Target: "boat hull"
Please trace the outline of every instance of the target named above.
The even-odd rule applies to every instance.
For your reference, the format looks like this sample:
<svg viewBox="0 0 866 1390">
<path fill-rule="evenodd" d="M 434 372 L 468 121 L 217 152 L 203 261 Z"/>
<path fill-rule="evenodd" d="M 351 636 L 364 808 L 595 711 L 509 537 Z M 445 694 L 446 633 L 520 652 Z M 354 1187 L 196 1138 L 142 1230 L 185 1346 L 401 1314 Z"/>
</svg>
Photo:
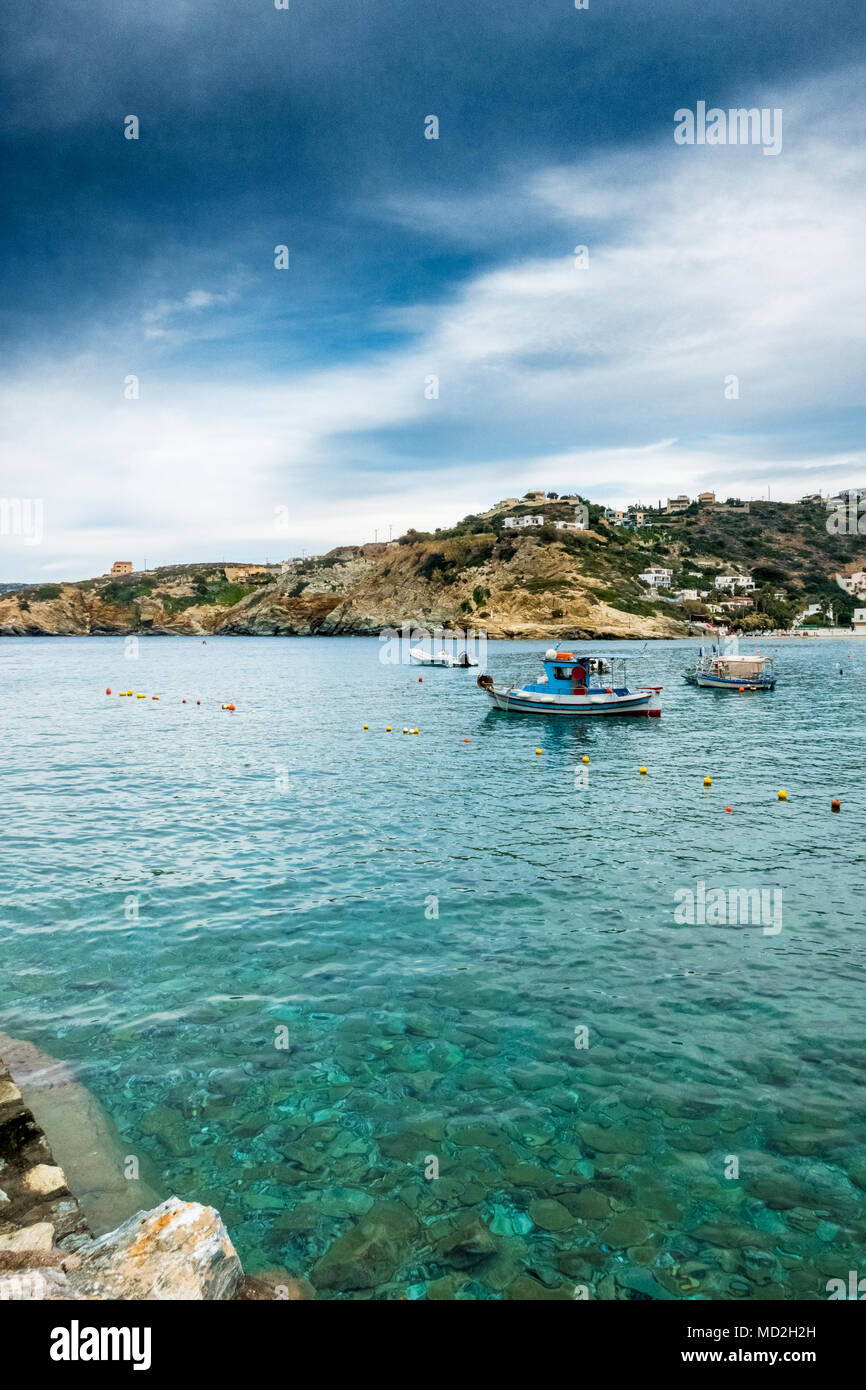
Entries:
<svg viewBox="0 0 866 1390">
<path fill-rule="evenodd" d="M 495 688 L 485 690 L 493 707 L 508 713 L 531 714 L 559 718 L 574 718 L 628 716 L 660 717 L 661 709 L 657 690 L 649 689 L 623 695 L 560 696 L 538 695 L 519 690 L 503 690 Z"/>
<path fill-rule="evenodd" d="M 692 683 L 702 688 L 737 690 L 743 689 L 751 691 L 760 690 L 775 690 L 775 679 L 766 680 L 762 679 L 748 679 L 724 678 L 696 673 L 692 679 Z"/>
</svg>

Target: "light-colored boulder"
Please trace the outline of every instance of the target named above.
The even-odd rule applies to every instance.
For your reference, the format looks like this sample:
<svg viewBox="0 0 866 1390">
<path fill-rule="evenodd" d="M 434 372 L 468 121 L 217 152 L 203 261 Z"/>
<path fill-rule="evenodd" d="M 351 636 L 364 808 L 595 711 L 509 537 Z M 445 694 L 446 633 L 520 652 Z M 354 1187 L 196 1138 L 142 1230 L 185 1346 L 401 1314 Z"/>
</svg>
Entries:
<svg viewBox="0 0 866 1390">
<path fill-rule="evenodd" d="M 61 1167 L 44 1164 L 37 1164 L 24 1175 L 24 1184 L 27 1189 L 39 1195 L 48 1195 L 67 1187 L 66 1178 Z"/>
<path fill-rule="evenodd" d="M 54 1233 L 54 1226 L 48 1222 L 37 1222 L 9 1233 L 0 1235 L 0 1252 L 30 1252 L 47 1253 L 51 1251 Z"/>
<path fill-rule="evenodd" d="M 104 1299 L 178 1301 L 224 1300 L 232 1298 L 243 1276 L 241 1263 L 216 1209 L 172 1197 L 151 1211 L 139 1213 L 80 1252 L 81 1265 L 69 1273 L 70 1281 L 84 1295 Z"/>
</svg>

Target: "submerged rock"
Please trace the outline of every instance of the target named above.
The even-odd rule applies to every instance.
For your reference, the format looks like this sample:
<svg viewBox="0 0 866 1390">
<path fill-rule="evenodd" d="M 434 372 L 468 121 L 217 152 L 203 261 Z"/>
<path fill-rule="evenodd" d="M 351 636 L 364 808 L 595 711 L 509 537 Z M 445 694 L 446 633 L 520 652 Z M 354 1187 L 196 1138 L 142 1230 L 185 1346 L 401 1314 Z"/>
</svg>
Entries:
<svg viewBox="0 0 866 1390">
<path fill-rule="evenodd" d="M 340 1291 L 372 1288 L 390 1281 L 403 1261 L 404 1254 L 417 1231 L 417 1220 L 402 1202 L 375 1204 L 354 1228 L 337 1237 L 317 1262 L 311 1273 L 312 1281 L 317 1289 Z"/>
</svg>

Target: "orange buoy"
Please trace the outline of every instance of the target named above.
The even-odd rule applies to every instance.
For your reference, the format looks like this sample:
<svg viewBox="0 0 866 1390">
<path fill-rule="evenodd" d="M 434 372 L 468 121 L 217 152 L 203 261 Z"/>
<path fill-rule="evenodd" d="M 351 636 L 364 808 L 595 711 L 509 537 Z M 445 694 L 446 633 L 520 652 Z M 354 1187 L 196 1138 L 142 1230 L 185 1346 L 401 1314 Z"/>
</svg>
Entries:
<svg viewBox="0 0 866 1390">
<path fill-rule="evenodd" d="M 110 688 L 106 688 L 106 692 L 105 690 L 106 695 L 110 695 L 112 693 Z"/>
<path fill-rule="evenodd" d="M 198 700 L 196 701 L 197 705 L 200 705 L 200 700 Z"/>
<path fill-rule="evenodd" d="M 729 813 L 733 811 L 731 806 L 725 806 L 725 811 Z"/>
<path fill-rule="evenodd" d="M 422 683 L 423 681 L 423 677 L 419 676 L 418 679 L 419 683 Z"/>
<path fill-rule="evenodd" d="M 841 811 L 841 802 L 837 799 L 833 799 L 831 802 L 831 811 L 837 813 Z"/>
<path fill-rule="evenodd" d="M 471 739 L 467 738 L 465 738 L 462 740 L 464 743 L 468 743 L 471 742 Z"/>
</svg>

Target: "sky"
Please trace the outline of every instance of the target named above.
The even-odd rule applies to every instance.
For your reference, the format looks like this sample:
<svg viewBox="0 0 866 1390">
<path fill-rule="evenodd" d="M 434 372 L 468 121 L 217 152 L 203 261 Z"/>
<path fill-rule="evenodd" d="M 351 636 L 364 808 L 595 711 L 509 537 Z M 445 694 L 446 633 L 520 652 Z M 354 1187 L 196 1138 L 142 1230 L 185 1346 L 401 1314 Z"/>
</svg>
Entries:
<svg viewBox="0 0 866 1390">
<path fill-rule="evenodd" d="M 700 0 L 591 0 L 584 11 L 567 0 L 290 0 L 286 10 L 267 0 L 65 1 L 21 0 L 4 19 L 2 150 L 7 189 L 2 235 L 2 362 L 0 366 L 1 497 L 9 502 L 0 520 L 0 581 L 46 581 L 99 575 L 117 558 L 151 566 L 197 560 L 265 561 L 446 525 L 534 487 L 573 492 L 617 506 L 698 491 L 781 500 L 866 482 L 863 385 L 866 194 L 866 9 L 861 0 Z M 674 113 L 698 105 L 781 110 L 782 151 L 749 144 L 677 144 Z M 16 521 L 41 503 L 41 527 Z M 275 269 L 275 247 L 288 246 L 288 269 Z M 138 140 L 124 138 L 128 115 L 138 116 Z M 439 139 L 424 138 L 434 115 Z"/>
</svg>

